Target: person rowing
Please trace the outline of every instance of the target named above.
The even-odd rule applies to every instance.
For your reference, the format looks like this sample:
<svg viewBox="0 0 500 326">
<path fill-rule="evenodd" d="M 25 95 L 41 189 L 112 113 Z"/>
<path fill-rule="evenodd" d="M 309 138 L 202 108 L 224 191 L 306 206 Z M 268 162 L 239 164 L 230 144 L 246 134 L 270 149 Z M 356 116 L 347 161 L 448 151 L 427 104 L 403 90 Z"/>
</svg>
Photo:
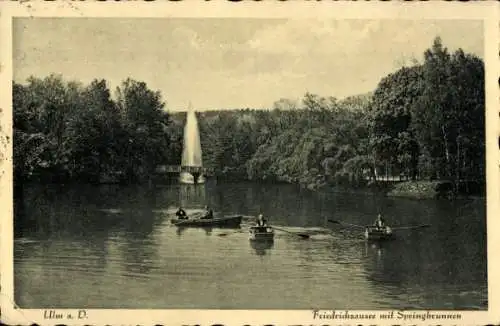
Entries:
<svg viewBox="0 0 500 326">
<path fill-rule="evenodd" d="M 181 208 L 183 207 L 179 207 L 179 208 L 176 213 L 176 215 L 178 218 L 179 219 L 188 219 L 186 212 Z"/>
<path fill-rule="evenodd" d="M 377 229 L 381 230 L 379 229 L 385 228 L 385 221 L 382 217 L 381 214 L 378 214 L 377 218 L 374 223 L 374 225 Z"/>
<path fill-rule="evenodd" d="M 213 219 L 213 210 L 211 209 L 207 206 L 205 206 L 205 212 L 203 217 L 201 218 L 204 219 Z"/>
<path fill-rule="evenodd" d="M 259 214 L 257 218 L 256 225 L 262 227 L 267 226 L 267 221 L 263 216 L 263 214 Z"/>
</svg>

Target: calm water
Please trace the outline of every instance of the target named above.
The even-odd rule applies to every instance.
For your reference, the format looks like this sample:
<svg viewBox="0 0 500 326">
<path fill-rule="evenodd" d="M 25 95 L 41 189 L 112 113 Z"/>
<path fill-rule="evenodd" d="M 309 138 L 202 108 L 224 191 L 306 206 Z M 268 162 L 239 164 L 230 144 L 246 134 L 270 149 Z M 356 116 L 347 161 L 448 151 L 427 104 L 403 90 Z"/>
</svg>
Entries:
<svg viewBox="0 0 500 326">
<path fill-rule="evenodd" d="M 17 210 L 15 222 L 15 288 L 17 304 L 24 308 L 170 308 L 311 309 L 388 309 L 403 308 L 424 309 L 487 309 L 486 240 L 485 204 L 482 200 L 449 202 L 445 201 L 421 201 L 341 194 L 317 194 L 288 185 L 228 184 L 209 184 L 199 186 L 176 185 L 148 188 L 116 186 L 58 188 L 54 187 L 32 187 L 25 189 L 24 205 Z M 181 202 L 183 207 L 197 208 L 210 204 L 218 214 L 245 214 L 242 229 L 178 229 L 170 225 L 169 216 Z M 400 230 L 396 241 L 379 245 L 365 243 L 360 230 L 348 229 L 326 223 L 328 218 L 356 224 L 370 224 L 380 210 L 392 226 L 405 225 L 432 224 L 431 228 L 416 230 Z M 273 245 L 252 245 L 248 239 L 246 227 L 252 222 L 251 216 L 261 212 L 269 217 L 272 224 L 293 231 L 311 233 L 311 239 L 303 240 L 296 236 L 278 231 Z"/>
</svg>

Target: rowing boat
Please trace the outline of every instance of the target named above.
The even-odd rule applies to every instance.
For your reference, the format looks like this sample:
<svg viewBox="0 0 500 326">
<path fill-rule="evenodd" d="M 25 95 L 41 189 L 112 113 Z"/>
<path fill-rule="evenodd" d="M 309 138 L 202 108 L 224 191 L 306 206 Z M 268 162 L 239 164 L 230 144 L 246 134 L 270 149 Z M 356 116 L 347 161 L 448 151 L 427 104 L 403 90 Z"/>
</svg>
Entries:
<svg viewBox="0 0 500 326">
<path fill-rule="evenodd" d="M 385 240 L 389 240 L 393 238 L 393 235 L 392 230 L 390 227 L 386 226 L 380 228 L 376 226 L 367 226 L 365 229 L 365 238 L 368 240 L 378 240 L 376 241 Z"/>
<path fill-rule="evenodd" d="M 259 241 L 257 240 L 266 241 L 273 241 L 274 237 L 274 231 L 272 227 L 266 226 L 251 226 L 249 229 L 249 239 L 253 241 Z"/>
<path fill-rule="evenodd" d="M 221 227 L 236 228 L 240 226 L 242 219 L 242 215 L 234 215 L 230 216 L 217 217 L 208 219 L 197 218 L 195 219 L 172 219 L 171 223 L 179 227 Z"/>
</svg>

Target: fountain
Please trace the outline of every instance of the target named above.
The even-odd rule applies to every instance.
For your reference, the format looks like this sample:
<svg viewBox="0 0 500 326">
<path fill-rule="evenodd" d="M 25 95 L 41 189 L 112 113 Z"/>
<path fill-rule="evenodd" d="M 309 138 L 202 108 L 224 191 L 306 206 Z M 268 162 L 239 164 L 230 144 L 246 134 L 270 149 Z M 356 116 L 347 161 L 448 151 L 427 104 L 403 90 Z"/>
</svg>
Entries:
<svg viewBox="0 0 500 326">
<path fill-rule="evenodd" d="M 184 141 L 181 165 L 184 167 L 202 167 L 202 154 L 198 123 L 195 112 L 190 104 L 188 109 L 186 123 L 184 129 Z M 181 183 L 190 184 L 204 183 L 204 176 L 200 173 L 181 172 L 179 180 Z"/>
</svg>

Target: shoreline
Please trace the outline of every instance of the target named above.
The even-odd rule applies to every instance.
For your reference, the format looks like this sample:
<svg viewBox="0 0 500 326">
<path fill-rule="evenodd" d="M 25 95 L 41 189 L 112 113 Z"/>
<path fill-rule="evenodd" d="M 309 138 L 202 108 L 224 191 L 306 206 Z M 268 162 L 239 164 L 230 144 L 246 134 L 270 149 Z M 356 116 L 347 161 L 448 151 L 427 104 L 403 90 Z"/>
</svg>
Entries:
<svg viewBox="0 0 500 326">
<path fill-rule="evenodd" d="M 398 198 L 416 200 L 447 200 L 452 201 L 458 199 L 485 199 L 486 195 L 479 192 L 467 192 L 461 191 L 454 194 L 451 185 L 448 181 L 402 181 L 402 182 L 390 185 L 376 184 L 369 186 L 363 186 L 355 188 L 339 187 L 324 185 L 317 188 L 306 186 L 310 191 L 333 193 L 350 193 L 360 195 L 378 195 L 390 198 Z"/>
<path fill-rule="evenodd" d="M 399 198 L 415 200 L 444 200 L 467 199 L 482 200 L 486 198 L 485 192 L 481 193 L 481 182 L 475 181 L 476 191 L 460 191 L 457 193 L 453 193 L 452 184 L 448 181 L 402 181 L 394 184 L 378 183 L 357 186 L 341 185 L 334 185 L 323 182 L 308 182 L 304 180 L 293 182 L 285 180 L 251 180 L 244 178 L 219 177 L 207 178 L 207 183 L 214 181 L 218 183 L 253 183 L 279 185 L 293 185 L 312 192 L 321 193 L 336 193 L 373 196 L 381 196 L 389 198 Z M 50 184 L 62 186 L 86 185 L 101 186 L 128 186 L 132 185 L 141 186 L 166 185 L 178 184 L 175 182 L 164 182 L 164 180 L 152 178 L 151 182 L 116 182 L 82 183 L 75 180 L 66 182 L 60 182 L 53 180 L 46 182 L 39 180 L 24 181 L 22 185 L 16 185 L 15 182 L 13 187 L 33 185 L 45 185 Z"/>
</svg>

